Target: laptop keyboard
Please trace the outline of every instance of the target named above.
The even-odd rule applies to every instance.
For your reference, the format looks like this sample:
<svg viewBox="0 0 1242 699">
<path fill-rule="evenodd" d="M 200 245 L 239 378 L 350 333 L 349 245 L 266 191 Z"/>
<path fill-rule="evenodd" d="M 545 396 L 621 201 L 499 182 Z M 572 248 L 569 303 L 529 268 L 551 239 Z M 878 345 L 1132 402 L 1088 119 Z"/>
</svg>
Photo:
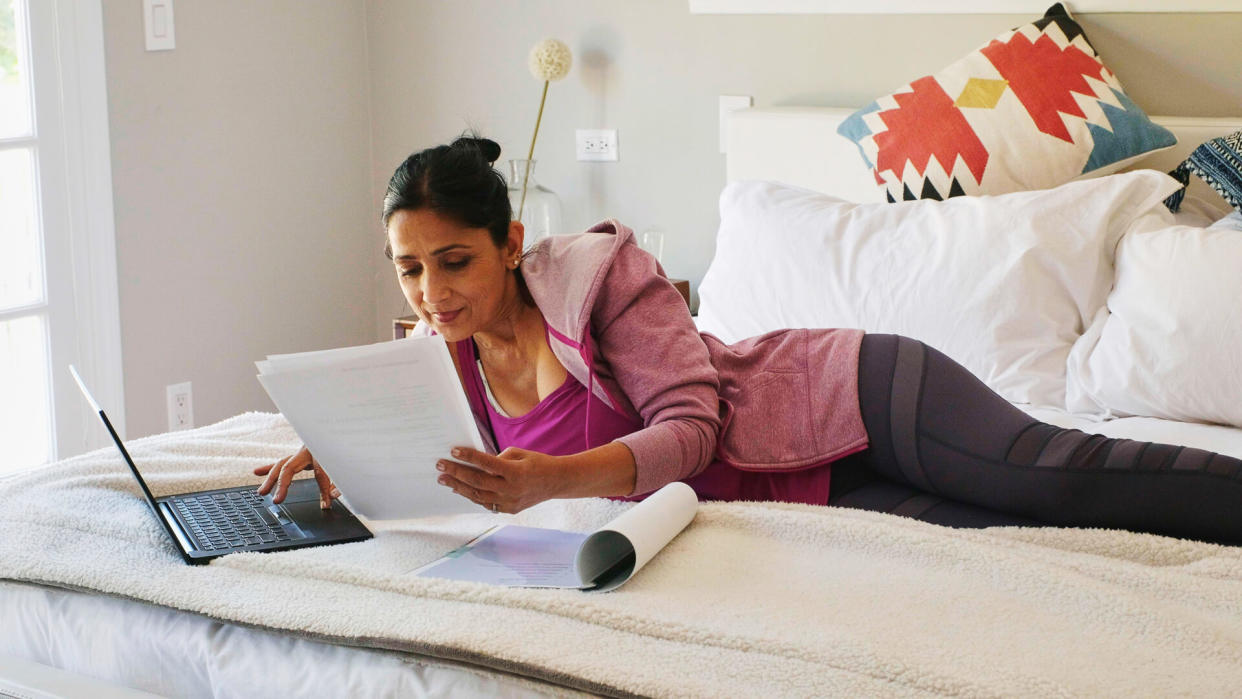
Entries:
<svg viewBox="0 0 1242 699">
<path fill-rule="evenodd" d="M 204 550 L 218 550 L 287 541 L 291 538 L 278 521 L 267 509 L 264 500 L 253 491 L 232 491 L 223 493 L 211 493 L 179 498 L 173 501 L 178 512 Z"/>
</svg>

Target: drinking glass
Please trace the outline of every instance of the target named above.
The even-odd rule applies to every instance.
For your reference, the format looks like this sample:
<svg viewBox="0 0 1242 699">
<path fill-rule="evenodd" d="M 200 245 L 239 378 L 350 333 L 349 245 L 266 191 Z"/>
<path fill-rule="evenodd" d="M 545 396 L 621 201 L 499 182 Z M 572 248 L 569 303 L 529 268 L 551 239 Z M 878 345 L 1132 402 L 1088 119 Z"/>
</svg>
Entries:
<svg viewBox="0 0 1242 699">
<path fill-rule="evenodd" d="M 655 229 L 649 229 L 642 232 L 639 237 L 639 246 L 655 257 L 658 262 L 662 263 L 662 259 L 664 244 L 664 235 L 662 231 Z"/>
</svg>

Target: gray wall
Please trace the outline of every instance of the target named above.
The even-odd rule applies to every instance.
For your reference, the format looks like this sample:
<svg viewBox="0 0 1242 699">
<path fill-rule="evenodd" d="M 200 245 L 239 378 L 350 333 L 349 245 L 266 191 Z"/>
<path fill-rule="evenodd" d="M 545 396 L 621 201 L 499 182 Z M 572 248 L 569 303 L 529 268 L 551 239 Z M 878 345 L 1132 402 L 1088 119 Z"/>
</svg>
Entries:
<svg viewBox="0 0 1242 699">
<path fill-rule="evenodd" d="M 177 49 L 147 53 L 143 44 L 141 1 L 106 1 L 104 10 L 127 433 L 132 437 L 166 431 L 165 385 L 192 380 L 196 424 L 208 424 L 245 410 L 274 410 L 255 377 L 254 361 L 268 354 L 361 343 L 374 338 L 373 259 L 366 245 L 370 228 L 369 97 L 366 87 L 365 5 L 325 0 L 186 0 L 175 5 Z"/>
<path fill-rule="evenodd" d="M 206 424 L 246 409 L 273 409 L 253 377 L 252 361 L 266 354 L 369 342 L 391 336 L 390 318 L 405 311 L 390 265 L 379 255 L 382 239 L 376 216 L 388 176 L 405 155 L 473 128 L 501 143 L 505 158 L 526 154 L 541 86 L 526 70 L 526 53 L 537 40 L 555 36 L 570 45 L 576 61 L 569 78 L 552 85 L 536 151 L 538 179 L 562 196 L 567 227 L 577 230 L 605 217 L 616 217 L 638 230 L 654 226 L 666 231 L 665 265 L 670 274 L 698 282 L 711 259 L 724 160 L 718 151 L 717 94 L 753 94 L 757 105 L 859 105 L 924 73 L 936 70 L 1027 16 L 690 16 L 685 0 L 186 0 L 176 4 L 177 50 L 150 54 L 142 49 L 140 1 L 104 2 L 126 396 L 131 436 L 165 430 L 164 385 L 192 379 L 197 423 Z M 1101 14 L 1080 17 L 1095 45 L 1138 103 L 1154 114 L 1242 115 L 1242 13 L 1213 15 Z M 577 163 L 572 152 L 575 128 L 618 128 L 621 158 L 618 163 Z"/>
</svg>

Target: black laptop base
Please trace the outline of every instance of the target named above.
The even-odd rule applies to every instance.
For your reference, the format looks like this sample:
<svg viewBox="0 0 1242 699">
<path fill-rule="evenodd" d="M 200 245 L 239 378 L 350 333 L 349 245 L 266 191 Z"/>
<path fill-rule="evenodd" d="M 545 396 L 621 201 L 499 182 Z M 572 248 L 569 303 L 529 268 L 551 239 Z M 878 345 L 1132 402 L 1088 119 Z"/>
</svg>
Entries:
<svg viewBox="0 0 1242 699">
<path fill-rule="evenodd" d="M 271 552 L 329 544 L 354 542 L 372 538 L 372 534 L 342 503 L 334 500 L 330 510 L 322 510 L 318 485 L 312 477 L 292 480 L 284 502 L 274 506 L 270 496 L 258 496 L 254 485 L 166 496 L 156 498 L 159 514 L 168 524 L 187 564 L 203 564 L 221 556 L 242 551 Z"/>
</svg>

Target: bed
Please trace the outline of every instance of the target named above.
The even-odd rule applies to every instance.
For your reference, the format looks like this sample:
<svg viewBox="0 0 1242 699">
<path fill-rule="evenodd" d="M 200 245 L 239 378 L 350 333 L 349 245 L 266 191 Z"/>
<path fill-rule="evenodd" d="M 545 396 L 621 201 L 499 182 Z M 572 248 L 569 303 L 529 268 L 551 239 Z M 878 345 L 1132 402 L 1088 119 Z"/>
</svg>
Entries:
<svg viewBox="0 0 1242 699">
<path fill-rule="evenodd" d="M 338 696 L 763 696 L 1228 695 L 1242 682 L 1242 548 L 1112 530 L 1008 527 L 959 531 L 883 513 L 783 503 L 703 503 L 693 523 L 626 586 L 609 594 L 513 589 L 413 577 L 409 573 L 492 524 L 492 514 L 375 523 L 372 541 L 276 554 L 234 554 L 206 566 L 186 567 L 162 536 L 113 450 L 105 449 L 0 480 L 6 501 L 0 517 L 0 656 L 165 696 L 333 695 Z M 721 233 L 701 294 L 700 328 L 730 340 L 773 325 L 814 325 L 803 313 L 824 312 L 821 258 L 801 255 L 798 241 L 763 274 L 754 274 L 755 237 L 774 229 L 738 223 L 737 205 L 773 217 L 789 201 L 832 209 L 882 200 L 853 145 L 835 132 L 856 110 L 807 107 L 744 110 L 731 120 Z M 1120 264 L 1109 249 L 1107 265 L 1083 268 L 1082 298 L 1068 299 L 1077 320 L 1048 360 L 1043 348 L 1018 352 L 1016 370 L 960 329 L 943 337 L 1023 409 L 1048 422 L 1104 434 L 1192 446 L 1242 457 L 1242 429 L 1173 415 L 1212 412 L 1202 404 L 1187 407 L 1149 387 L 1126 385 L 1128 375 L 1097 353 L 1115 336 Z M 204 428 L 135 440 L 130 449 L 157 494 L 246 483 L 248 470 L 292 451 L 298 438 L 279 414 L 247 413 Z M 546 502 L 507 521 L 588 532 L 631 506 L 607 500 Z M 1179 137 L 1178 147 L 1129 164 L 1129 170 L 1171 170 L 1199 143 L 1242 128 L 1242 119 L 1157 118 Z M 1205 228 L 1229 211 L 1214 191 L 1195 181 L 1178 225 Z M 869 330 L 902 331 L 928 314 L 857 318 Z M 774 318 L 746 305 L 773 296 L 793 301 Z M 1186 392 L 1207 397 L 1239 386 L 1237 376 Z M 1009 313 L 1053 311 L 1034 301 L 1003 304 Z M 937 293 L 981 294 L 982 280 L 964 291 L 949 283 Z M 1226 405 L 1216 422 L 1242 424 Z M 1123 250 L 1125 230 L 1104 242 Z M 1231 361 L 1204 354 L 1207 365 Z M 1126 401 L 1142 392 L 1148 403 Z"/>
</svg>

